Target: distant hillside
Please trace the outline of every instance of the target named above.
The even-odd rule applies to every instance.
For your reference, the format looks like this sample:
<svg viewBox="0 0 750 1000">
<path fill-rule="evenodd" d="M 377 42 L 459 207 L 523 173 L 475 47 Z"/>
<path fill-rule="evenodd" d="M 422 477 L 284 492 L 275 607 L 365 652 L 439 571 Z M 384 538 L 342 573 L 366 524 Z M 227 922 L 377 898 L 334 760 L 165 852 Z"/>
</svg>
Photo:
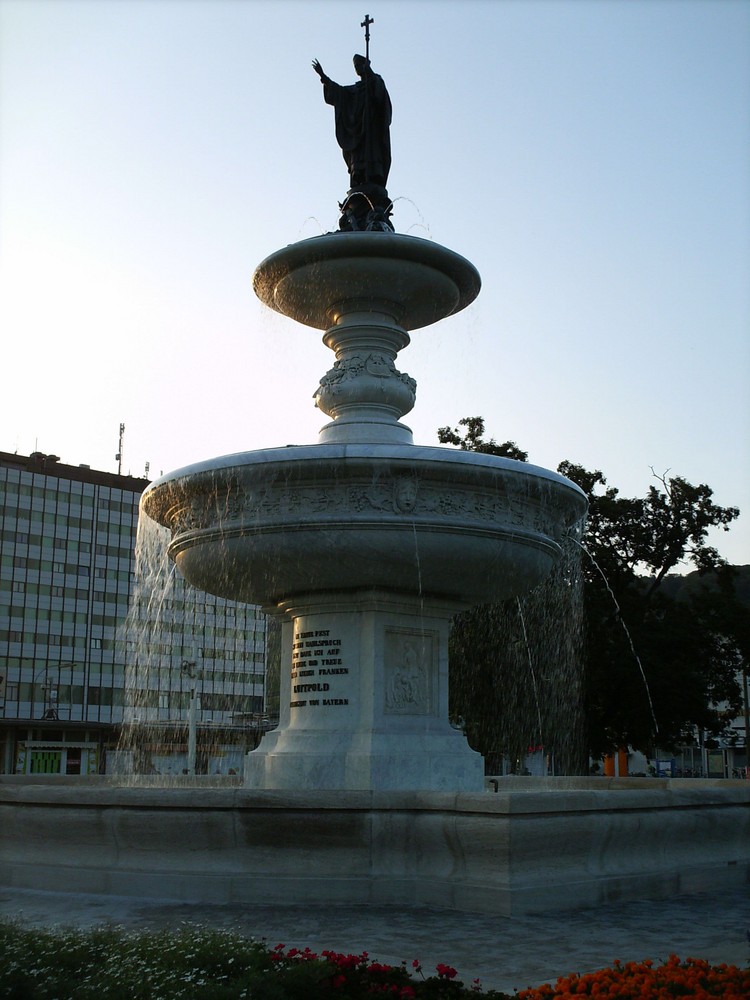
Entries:
<svg viewBox="0 0 750 1000">
<path fill-rule="evenodd" d="M 677 599 L 684 599 L 704 588 L 713 589 L 717 587 L 716 573 L 708 573 L 701 575 L 697 570 L 685 575 L 669 575 L 663 580 L 661 588 L 667 596 Z M 733 566 L 735 594 L 739 602 L 750 609 L 750 564 L 741 566 Z"/>
</svg>

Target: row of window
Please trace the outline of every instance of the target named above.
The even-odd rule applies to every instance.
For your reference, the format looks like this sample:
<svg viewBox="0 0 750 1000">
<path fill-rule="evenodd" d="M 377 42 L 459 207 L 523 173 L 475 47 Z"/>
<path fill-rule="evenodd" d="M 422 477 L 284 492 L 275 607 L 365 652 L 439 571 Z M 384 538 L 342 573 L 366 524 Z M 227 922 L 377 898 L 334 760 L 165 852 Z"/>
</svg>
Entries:
<svg viewBox="0 0 750 1000">
<path fill-rule="evenodd" d="M 0 502 L 0 516 L 5 515 L 6 519 L 11 521 L 35 523 L 45 523 L 51 528 L 53 524 L 58 533 L 62 534 L 65 528 L 71 528 L 80 531 L 91 532 L 94 528 L 93 512 L 88 517 L 61 513 L 58 511 L 22 508 Z M 111 534 L 134 535 L 136 518 L 118 524 L 103 515 L 97 523 L 99 530 L 104 526 Z M 24 528 L 24 523 L 18 526 Z"/>
<path fill-rule="evenodd" d="M 20 580 L 0 579 L 0 593 L 9 592 L 46 597 L 66 598 L 69 600 L 88 601 L 88 589 L 68 587 L 60 585 L 42 584 Z"/>
<path fill-rule="evenodd" d="M 87 645 L 86 636 L 61 635 L 45 633 L 44 635 L 39 635 L 35 632 L 28 632 L 17 630 L 0 629 L 0 642 L 18 643 L 30 645 L 57 647 L 71 647 L 79 649 L 85 649 Z M 114 648 L 114 640 L 92 640 L 89 644 L 91 648 Z"/>
<path fill-rule="evenodd" d="M 258 697 L 253 695 L 221 694 L 201 693 L 199 699 L 201 710 L 205 711 L 228 712 L 237 713 L 254 711 L 258 709 Z M 189 707 L 190 697 L 190 692 L 168 692 L 149 691 L 140 693 L 137 699 L 133 704 L 133 708 L 158 708 L 164 710 L 176 710 L 184 711 Z M 126 704 L 132 704 L 127 699 Z"/>
<path fill-rule="evenodd" d="M 215 603 L 211 596 L 191 591 L 189 599 L 182 599 L 175 597 L 165 597 L 159 601 L 159 607 L 161 611 L 188 611 L 192 613 L 198 608 L 201 613 L 223 615 L 228 618 L 236 616 L 238 608 L 231 604 Z M 260 613 L 255 607 L 243 605 L 240 609 L 240 613 L 249 619 L 256 619 L 260 617 Z M 135 610 L 148 610 L 148 598 L 138 594 L 133 603 Z"/>
<path fill-rule="evenodd" d="M 263 662 L 265 658 L 263 653 L 241 650 L 226 650 L 222 648 L 218 649 L 191 644 L 189 635 L 183 644 L 171 644 L 154 642 L 147 640 L 145 656 L 149 658 L 162 656 L 167 657 L 173 656 L 190 661 L 195 655 L 200 659 L 210 659 L 231 662 Z M 125 647 L 127 651 L 135 651 L 135 643 L 131 640 L 127 640 Z M 116 648 L 121 649 L 120 640 L 115 640 L 119 643 Z M 197 642 L 201 639 L 197 637 Z"/>
<path fill-rule="evenodd" d="M 64 690 L 68 686 L 58 682 L 67 677 L 71 678 L 71 671 L 78 671 L 83 668 L 80 664 L 72 662 L 49 662 L 46 666 L 31 658 L 9 657 L 4 661 L 8 683 L 11 677 L 16 678 L 15 684 L 31 683 L 20 680 L 21 670 L 37 678 L 36 685 L 41 691 L 42 685 L 38 678 L 45 674 L 47 683 Z M 262 683 L 265 677 L 263 670 L 226 670 L 210 668 L 202 672 L 200 685 L 229 684 L 242 685 Z M 179 665 L 150 670 L 144 669 L 131 672 L 147 688 L 171 689 L 177 686 L 183 676 Z M 131 670 L 121 663 L 103 673 L 101 669 L 92 672 L 92 678 L 105 677 L 123 677 Z"/>
<path fill-rule="evenodd" d="M 85 625 L 88 621 L 88 614 L 80 611 L 64 611 L 59 609 L 45 608 L 31 608 L 26 605 L 10 605 L 0 611 L 0 619 L 9 617 L 26 618 L 29 625 L 32 620 L 41 621 L 61 622 L 72 624 L 81 624 Z M 115 624 L 117 619 L 112 618 L 111 622 Z M 98 619 L 104 619 L 105 616 L 99 615 Z M 105 624 L 102 620 L 96 624 Z"/>
<path fill-rule="evenodd" d="M 123 614 L 112 615 L 76 610 L 66 610 L 41 606 L 32 606 L 28 603 L 20 604 L 16 603 L 4 604 L 0 599 L 0 623 L 3 619 L 16 618 L 24 618 L 29 625 L 34 621 L 45 621 L 62 622 L 70 624 L 85 624 L 90 621 L 93 626 L 100 626 L 110 628 L 119 628 L 124 626 L 125 618 Z"/>
<path fill-rule="evenodd" d="M 182 577 L 178 574 L 159 596 L 159 605 L 162 609 L 174 611 L 191 610 L 198 606 L 209 613 L 217 612 L 232 615 L 238 613 L 257 618 L 264 617 L 259 608 L 253 605 L 239 604 L 197 589 L 186 583 Z M 149 594 L 147 590 L 141 590 L 134 597 L 134 606 L 148 605 Z"/>
<path fill-rule="evenodd" d="M 51 486 L 31 485 L 27 482 L 19 482 L 8 469 L 8 475 L 4 482 L 0 481 L 0 490 L 6 494 L 52 501 L 57 502 L 61 494 L 70 496 L 73 503 L 77 503 L 85 507 L 92 507 L 96 488 L 93 484 L 53 477 Z M 103 494 L 110 492 L 108 487 L 99 487 L 98 505 L 100 509 L 118 513 L 137 513 L 140 498 L 140 494 L 124 492 L 125 499 L 119 500 Z"/>
<path fill-rule="evenodd" d="M 151 691 L 139 692 L 135 701 L 126 697 L 126 689 L 119 687 L 88 686 L 87 691 L 87 703 L 94 706 L 122 707 L 126 704 L 133 704 L 137 707 L 186 710 L 189 706 L 191 691 Z M 55 708 L 64 715 L 66 705 L 84 705 L 84 687 L 80 685 L 62 685 L 54 690 L 54 697 L 48 698 L 49 693 L 40 686 L 23 683 L 6 685 L 6 701 L 16 702 Z M 201 710 L 239 712 L 252 710 L 252 703 L 256 696 L 227 693 L 202 692 L 199 697 Z"/>
<path fill-rule="evenodd" d="M 55 689 L 55 697 L 48 700 L 48 693 L 38 684 L 21 683 L 6 685 L 6 701 L 21 702 L 28 704 L 54 708 L 64 716 L 66 705 L 83 705 L 84 687 L 79 684 L 65 684 Z M 160 708 L 186 710 L 190 703 L 190 691 L 145 691 L 139 693 L 136 703 L 138 708 Z M 250 701 L 254 699 L 254 695 L 245 695 L 204 692 L 200 696 L 201 709 L 216 712 L 244 712 L 251 711 Z M 87 690 L 89 705 L 101 705 L 111 707 L 121 707 L 126 704 L 125 689 L 120 687 L 102 687 L 90 686 Z"/>
<path fill-rule="evenodd" d="M 70 647 L 78 649 L 112 650 L 122 653 L 133 646 L 126 646 L 126 642 L 121 639 L 92 637 L 87 641 L 86 636 L 59 635 L 48 633 L 41 635 L 35 632 L 9 629 L 0 629 L 0 642 L 18 643 L 30 645 L 57 647 Z M 202 659 L 210 659 L 222 661 L 261 662 L 265 659 L 261 652 L 226 651 L 222 649 L 196 647 L 190 644 L 176 645 L 148 643 L 148 654 L 189 658 L 195 654 Z"/>
<path fill-rule="evenodd" d="M 80 563 L 68 563 L 56 560 L 48 560 L 19 556 L 12 556 L 2 555 L 0 559 L 0 566 L 21 570 L 57 573 L 87 577 L 91 575 L 100 579 L 108 579 L 129 582 L 132 574 L 127 570 L 115 570 L 102 566 L 93 567 L 93 574 L 91 574 L 91 566 Z"/>
<path fill-rule="evenodd" d="M 81 533 L 92 536 L 92 531 L 84 528 L 83 532 L 77 531 L 72 535 L 64 535 L 59 529 L 60 525 L 52 525 L 40 511 L 38 517 L 32 517 L 30 523 L 26 524 L 27 518 L 16 518 L 16 524 L 7 524 L 0 533 L 0 541 L 18 545 L 39 545 L 43 548 L 69 549 L 73 552 L 91 552 L 91 543 L 88 539 L 80 540 Z M 110 549 L 116 549 L 118 556 L 120 548 L 132 549 L 135 532 L 125 524 L 119 525 L 108 522 L 101 525 L 96 533 L 99 538 L 105 534 L 111 542 L 117 541 L 116 545 L 97 545 L 97 552 L 100 548 L 102 556 Z M 47 531 L 40 533 L 27 530 L 31 523 L 40 524 L 47 521 Z"/>
<path fill-rule="evenodd" d="M 19 643 L 29 645 L 59 647 L 73 647 L 77 649 L 83 649 L 87 648 L 99 650 L 115 650 L 119 652 L 125 652 L 125 644 L 121 639 L 92 637 L 87 640 L 85 635 L 62 635 L 45 632 L 41 634 L 31 631 L 7 629 L 0 629 L 0 642 Z"/>
<path fill-rule="evenodd" d="M 230 643 L 243 645 L 248 642 L 264 638 L 264 630 L 250 628 L 250 624 L 258 624 L 254 617 L 245 628 L 242 622 L 225 627 L 220 625 L 203 624 L 196 621 L 195 616 L 191 616 L 191 621 L 166 621 L 162 619 L 156 624 L 147 620 L 138 622 L 141 627 L 148 631 L 149 635 L 158 635 L 167 640 L 174 635 L 183 635 L 191 629 L 203 638 L 228 640 Z"/>
<path fill-rule="evenodd" d="M 88 692 L 87 701 L 93 705 L 112 705 L 135 704 L 147 707 L 187 707 L 191 694 L 191 690 L 157 689 L 141 689 L 135 692 L 131 689 L 126 698 L 127 687 L 107 685 L 90 685 L 86 688 L 79 684 L 66 684 L 46 687 L 38 683 L 14 682 L 5 685 L 5 701 L 32 705 L 48 703 L 60 707 L 73 704 L 80 705 L 84 703 L 84 691 Z M 237 697 L 237 692 L 208 691 L 204 688 L 198 692 L 203 708 L 212 703 Z M 257 675 L 257 685 L 262 686 L 263 675 Z"/>
<path fill-rule="evenodd" d="M 260 684 L 264 679 L 265 674 L 261 671 L 253 671 L 210 669 L 202 672 L 202 676 L 199 680 L 199 686 L 222 684 L 234 684 L 238 685 L 251 684 Z M 171 690 L 177 686 L 177 681 L 183 678 L 182 671 L 176 667 L 168 668 L 162 667 L 137 671 L 137 681 L 145 688 L 166 688 Z"/>
<path fill-rule="evenodd" d="M 6 702 L 18 702 L 32 704 L 51 704 L 58 707 L 73 704 L 80 705 L 84 703 L 84 686 L 67 684 L 51 686 L 48 690 L 43 684 L 27 682 L 6 683 Z M 123 705 L 125 688 L 121 687 L 112 687 L 88 686 L 88 702 L 94 705 Z"/>
</svg>

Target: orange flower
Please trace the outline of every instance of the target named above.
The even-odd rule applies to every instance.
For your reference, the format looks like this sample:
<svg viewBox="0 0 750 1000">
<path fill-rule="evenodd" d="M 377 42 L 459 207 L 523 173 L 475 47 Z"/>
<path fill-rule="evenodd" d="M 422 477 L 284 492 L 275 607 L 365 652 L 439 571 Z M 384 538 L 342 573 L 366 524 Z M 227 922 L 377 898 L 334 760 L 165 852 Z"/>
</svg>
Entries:
<svg viewBox="0 0 750 1000">
<path fill-rule="evenodd" d="M 622 964 L 617 959 L 611 968 L 583 975 L 574 974 L 559 978 L 554 988 L 546 984 L 536 988 L 518 992 L 518 1000 L 571 1000 L 583 996 L 595 997 L 599 1000 L 614 1000 L 620 998 L 632 1000 L 673 1000 L 677 996 L 691 997 L 695 1000 L 746 1000 L 750 995 L 750 969 L 741 970 L 735 966 L 723 964 L 711 966 L 706 960 L 690 958 L 684 961 L 671 954 L 665 963 L 655 967 L 652 960 Z"/>
</svg>

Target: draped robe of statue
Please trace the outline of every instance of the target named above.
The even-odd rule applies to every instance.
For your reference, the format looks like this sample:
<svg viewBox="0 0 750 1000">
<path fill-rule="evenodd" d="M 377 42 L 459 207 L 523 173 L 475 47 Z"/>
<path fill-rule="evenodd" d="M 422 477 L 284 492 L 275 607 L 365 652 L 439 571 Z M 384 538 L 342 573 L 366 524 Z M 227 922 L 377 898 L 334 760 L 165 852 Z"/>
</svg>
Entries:
<svg viewBox="0 0 750 1000">
<path fill-rule="evenodd" d="M 352 187 L 368 181 L 385 187 L 391 163 L 390 128 L 392 113 L 391 103 L 383 78 L 367 68 L 367 84 L 370 93 L 366 95 L 364 78 L 353 85 L 342 86 L 326 78 L 323 82 L 324 101 L 334 107 L 336 137 L 348 167 Z M 369 118 L 370 126 L 369 151 L 366 139 L 366 122 Z"/>
</svg>

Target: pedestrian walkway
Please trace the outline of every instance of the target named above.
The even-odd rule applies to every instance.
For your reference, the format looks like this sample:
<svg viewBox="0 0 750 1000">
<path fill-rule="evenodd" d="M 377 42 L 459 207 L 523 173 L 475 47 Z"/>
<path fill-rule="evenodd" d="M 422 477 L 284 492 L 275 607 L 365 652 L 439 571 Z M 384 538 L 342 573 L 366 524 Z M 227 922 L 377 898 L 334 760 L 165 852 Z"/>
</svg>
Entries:
<svg viewBox="0 0 750 1000">
<path fill-rule="evenodd" d="M 341 906 L 271 906 L 256 902 L 216 905 L 0 888 L 0 919 L 16 918 L 35 926 L 65 925 L 86 928 L 109 922 L 129 928 L 154 929 L 186 922 L 236 930 L 247 936 L 285 945 L 359 953 L 366 950 L 372 958 L 392 965 L 418 958 L 427 973 L 440 961 L 455 966 L 465 984 L 478 977 L 484 988 L 508 991 L 555 981 L 558 975 L 598 970 L 616 960 L 665 959 L 671 954 L 745 966 L 750 962 L 750 888 L 746 885 L 721 894 L 606 905 L 591 909 L 504 918 L 489 914 L 467 914 L 444 909 Z"/>
</svg>

